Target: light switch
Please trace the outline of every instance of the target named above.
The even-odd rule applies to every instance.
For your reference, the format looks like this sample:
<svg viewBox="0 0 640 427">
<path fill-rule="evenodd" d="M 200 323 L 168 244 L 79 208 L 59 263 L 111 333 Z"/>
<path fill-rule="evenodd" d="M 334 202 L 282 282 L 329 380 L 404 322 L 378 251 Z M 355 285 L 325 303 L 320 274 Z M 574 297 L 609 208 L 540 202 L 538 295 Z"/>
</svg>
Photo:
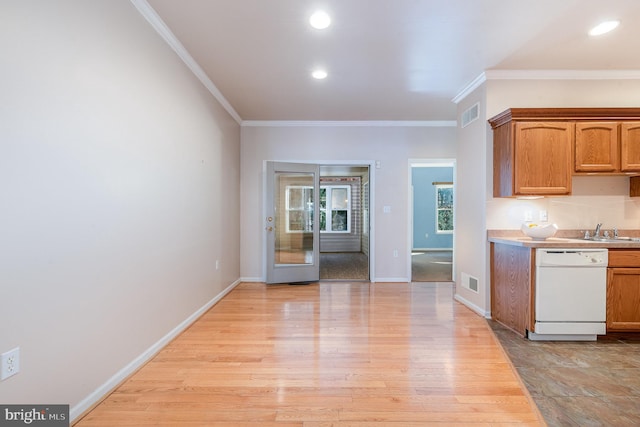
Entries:
<svg viewBox="0 0 640 427">
<path fill-rule="evenodd" d="M 390 213 L 391 211 L 391 207 L 389 206 L 384 206 L 383 208 L 383 212 L 386 213 Z"/>
<path fill-rule="evenodd" d="M 548 221 L 548 212 L 545 210 L 540 210 L 539 215 L 539 221 L 545 222 Z"/>
</svg>

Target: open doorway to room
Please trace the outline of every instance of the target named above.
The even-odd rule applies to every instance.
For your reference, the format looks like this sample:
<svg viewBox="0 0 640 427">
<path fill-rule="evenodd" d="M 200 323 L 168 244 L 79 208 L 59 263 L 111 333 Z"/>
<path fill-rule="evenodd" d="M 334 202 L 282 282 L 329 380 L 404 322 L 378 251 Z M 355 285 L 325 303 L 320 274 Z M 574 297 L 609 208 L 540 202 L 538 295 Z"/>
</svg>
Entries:
<svg viewBox="0 0 640 427">
<path fill-rule="evenodd" d="M 412 214 L 411 280 L 422 282 L 447 282 L 453 280 L 453 236 L 454 200 L 453 196 L 454 186 L 454 168 L 455 164 L 453 160 L 426 160 L 411 162 Z"/>
<path fill-rule="evenodd" d="M 366 281 L 370 280 L 369 261 L 370 236 L 369 221 L 370 189 L 369 166 L 329 165 L 320 166 L 320 195 L 319 199 L 320 209 L 320 280 L 329 281 Z"/>
</svg>

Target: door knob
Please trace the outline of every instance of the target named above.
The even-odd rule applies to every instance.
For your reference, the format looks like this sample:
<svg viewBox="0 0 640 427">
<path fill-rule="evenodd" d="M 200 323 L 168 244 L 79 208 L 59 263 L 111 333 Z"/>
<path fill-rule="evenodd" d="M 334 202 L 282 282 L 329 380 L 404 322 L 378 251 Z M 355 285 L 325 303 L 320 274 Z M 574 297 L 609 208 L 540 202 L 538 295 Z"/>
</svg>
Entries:
<svg viewBox="0 0 640 427">
<path fill-rule="evenodd" d="M 267 220 L 268 222 L 272 222 L 273 220 L 273 218 L 272 217 L 268 217 Z"/>
</svg>

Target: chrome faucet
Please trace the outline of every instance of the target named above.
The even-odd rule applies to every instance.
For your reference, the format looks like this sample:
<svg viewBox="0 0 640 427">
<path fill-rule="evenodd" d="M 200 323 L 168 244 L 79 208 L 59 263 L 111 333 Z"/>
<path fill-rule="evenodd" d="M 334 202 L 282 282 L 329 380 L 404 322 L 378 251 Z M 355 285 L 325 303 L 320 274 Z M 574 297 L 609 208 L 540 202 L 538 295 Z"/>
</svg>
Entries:
<svg viewBox="0 0 640 427">
<path fill-rule="evenodd" d="M 598 223 L 594 232 L 594 233 L 593 237 L 596 238 L 600 237 L 600 232 L 602 225 L 602 223 Z"/>
</svg>

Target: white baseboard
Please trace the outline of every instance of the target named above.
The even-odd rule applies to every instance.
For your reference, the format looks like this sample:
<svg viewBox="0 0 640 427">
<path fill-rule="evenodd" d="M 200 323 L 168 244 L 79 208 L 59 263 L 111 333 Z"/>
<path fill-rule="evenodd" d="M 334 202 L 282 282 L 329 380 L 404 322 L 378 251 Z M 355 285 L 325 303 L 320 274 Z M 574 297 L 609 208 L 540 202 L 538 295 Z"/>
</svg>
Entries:
<svg viewBox="0 0 640 427">
<path fill-rule="evenodd" d="M 378 277 L 374 279 L 376 280 L 372 280 L 370 281 L 375 282 L 397 283 L 395 282 L 407 283 L 411 281 L 406 277 L 402 278 L 384 277 Z"/>
<path fill-rule="evenodd" d="M 241 277 L 240 280 L 242 282 L 265 282 L 266 280 L 265 278 L 261 277 Z"/>
<path fill-rule="evenodd" d="M 485 318 L 491 318 L 491 316 L 490 311 L 487 311 L 481 308 L 462 297 L 458 294 L 454 294 L 454 299 L 459 302 L 466 306 L 473 311 Z"/>
<path fill-rule="evenodd" d="M 193 323 L 202 315 L 238 285 L 242 281 L 238 279 L 230 285 L 168 333 L 118 372 L 93 392 L 77 404 L 70 408 L 70 420 L 72 424 L 74 421 L 101 400 L 152 358 L 177 336 Z"/>
</svg>

